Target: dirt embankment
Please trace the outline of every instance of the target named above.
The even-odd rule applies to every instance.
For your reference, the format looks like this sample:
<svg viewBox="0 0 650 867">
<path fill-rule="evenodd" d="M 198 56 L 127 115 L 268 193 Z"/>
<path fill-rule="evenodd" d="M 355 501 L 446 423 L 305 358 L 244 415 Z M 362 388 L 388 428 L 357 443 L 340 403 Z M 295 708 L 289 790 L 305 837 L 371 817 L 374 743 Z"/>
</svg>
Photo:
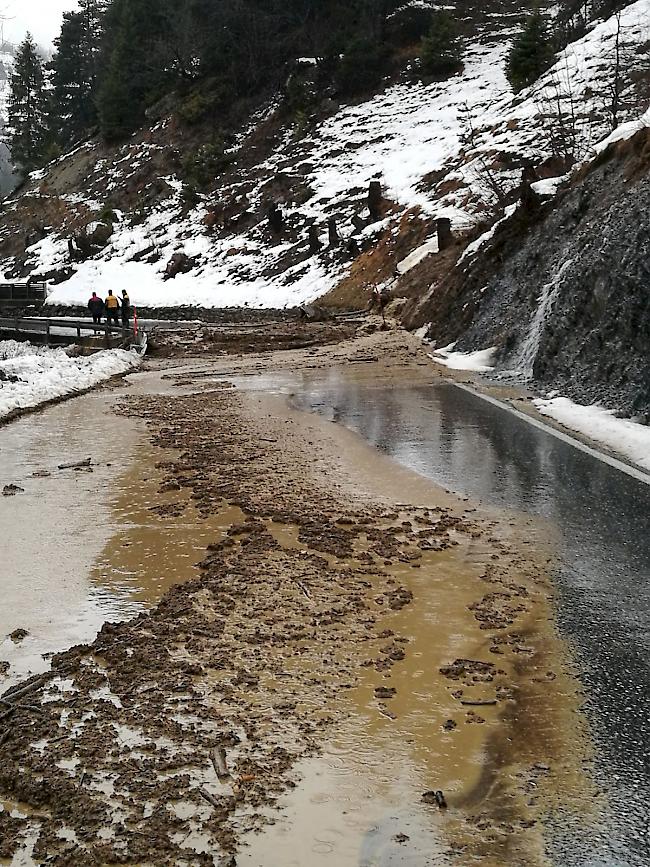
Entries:
<svg viewBox="0 0 650 867">
<path fill-rule="evenodd" d="M 280 320 L 268 322 L 259 327 L 251 327 L 251 323 L 229 324 L 222 327 L 205 323 L 195 323 L 183 329 L 159 327 L 154 326 L 150 329 L 149 352 L 158 357 L 218 356 L 223 355 L 249 354 L 324 346 L 341 342 L 353 336 L 356 325 L 337 321 L 309 322 L 296 316 L 286 317 Z"/>
<path fill-rule="evenodd" d="M 432 744 L 450 738 L 450 788 L 437 775 L 450 807 L 446 812 L 431 804 L 431 821 L 447 840 L 457 864 L 544 864 L 539 823 L 540 808 L 532 795 L 558 786 L 546 764 L 561 752 L 575 725 L 571 700 L 549 695 L 549 684 L 558 679 L 560 695 L 571 691 L 561 671 L 559 647 L 547 626 L 550 581 L 537 557 L 523 555 L 515 532 L 489 521 L 473 509 L 416 478 L 381 473 L 352 435 L 315 418 L 287 410 L 281 397 L 241 393 L 218 379 L 220 367 L 202 360 L 200 368 L 178 370 L 169 381 L 179 394 L 133 397 L 121 411 L 146 419 L 165 476 L 161 489 L 179 514 L 192 503 L 202 517 L 239 507 L 242 519 L 206 551 L 201 577 L 173 588 L 156 608 L 127 623 L 105 626 L 93 645 L 74 648 L 53 658 L 52 673 L 5 695 L 1 714 L 0 857 L 10 857 L 26 838 L 36 859 L 59 865 L 135 864 L 214 864 L 213 853 L 236 853 L 243 830 L 263 829 L 282 791 L 300 784 L 292 770 L 298 758 L 315 754 L 353 706 L 347 697 L 363 684 L 371 690 L 370 712 L 390 721 L 400 705 L 396 674 L 408 659 L 412 638 L 400 615 L 425 603 L 424 593 L 445 593 L 447 574 L 461 587 L 445 600 L 454 622 L 463 623 L 461 635 L 442 622 L 433 625 L 425 643 L 439 692 L 430 710 Z M 324 366 L 374 363 L 371 353 L 390 352 L 385 371 L 417 374 L 418 353 L 400 337 L 376 337 L 320 352 L 284 354 L 282 364 Z M 254 372 L 259 359 L 241 360 L 239 372 Z M 219 765 L 224 749 L 228 773 Z M 484 755 L 482 767 L 472 757 Z"/>
</svg>

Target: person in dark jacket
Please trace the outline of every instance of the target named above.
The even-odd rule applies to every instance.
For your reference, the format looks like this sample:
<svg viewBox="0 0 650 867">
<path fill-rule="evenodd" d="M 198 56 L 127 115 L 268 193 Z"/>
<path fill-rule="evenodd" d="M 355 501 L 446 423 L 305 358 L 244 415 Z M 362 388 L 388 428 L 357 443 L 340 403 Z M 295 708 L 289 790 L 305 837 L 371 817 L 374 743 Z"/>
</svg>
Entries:
<svg viewBox="0 0 650 867">
<path fill-rule="evenodd" d="M 131 316 L 131 304 L 129 296 L 126 290 L 123 290 L 122 294 L 121 305 L 121 314 L 122 324 L 123 328 L 128 328 Z"/>
<path fill-rule="evenodd" d="M 101 324 L 101 319 L 104 312 L 104 301 L 98 296 L 96 292 L 93 292 L 87 306 L 92 316 L 94 324 Z"/>
</svg>

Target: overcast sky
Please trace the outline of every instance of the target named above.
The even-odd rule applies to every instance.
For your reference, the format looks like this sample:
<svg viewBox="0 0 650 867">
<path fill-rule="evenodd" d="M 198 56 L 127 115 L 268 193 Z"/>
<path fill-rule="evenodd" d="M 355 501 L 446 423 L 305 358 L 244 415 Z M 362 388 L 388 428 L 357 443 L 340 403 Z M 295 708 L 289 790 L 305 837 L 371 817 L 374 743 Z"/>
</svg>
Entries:
<svg viewBox="0 0 650 867">
<path fill-rule="evenodd" d="M 20 42 L 29 29 L 37 42 L 45 47 L 49 47 L 60 32 L 61 17 L 63 12 L 77 8 L 77 0 L 0 0 L 0 10 L 5 18 L 4 27 L 4 37 L 13 42 Z"/>
</svg>

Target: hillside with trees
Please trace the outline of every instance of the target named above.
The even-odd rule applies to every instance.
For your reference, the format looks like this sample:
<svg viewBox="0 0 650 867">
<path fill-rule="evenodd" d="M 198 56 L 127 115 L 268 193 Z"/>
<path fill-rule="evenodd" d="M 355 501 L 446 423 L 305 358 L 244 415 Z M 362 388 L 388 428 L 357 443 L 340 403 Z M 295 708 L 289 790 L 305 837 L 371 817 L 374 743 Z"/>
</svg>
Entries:
<svg viewBox="0 0 650 867">
<path fill-rule="evenodd" d="M 241 120 L 250 102 L 283 89 L 292 63 L 301 58 L 314 58 L 319 74 L 313 89 L 293 83 L 293 101 L 303 103 L 329 89 L 349 99 L 372 93 L 386 77 L 399 72 L 406 58 L 415 58 L 423 75 L 446 75 L 457 69 L 462 59 L 462 34 L 470 38 L 482 16 L 479 3 L 459 2 L 459 17 L 423 4 L 406 4 L 398 0 L 342 0 L 278 2 L 226 0 L 217 4 L 204 0 L 80 0 L 79 11 L 65 13 L 53 60 L 46 66 L 29 35 L 20 49 L 22 59 L 14 79 L 14 115 L 26 114 L 19 130 L 10 135 L 18 163 L 29 169 L 98 130 L 107 142 L 119 142 L 145 124 L 147 109 L 173 93 L 181 103 L 181 112 L 193 122 Z M 31 129 L 35 141 L 25 140 L 25 132 Z"/>
<path fill-rule="evenodd" d="M 83 0 L 78 12 L 65 14 L 53 61 L 45 63 L 29 38 L 19 49 L 11 81 L 9 142 L 26 179 L 0 215 L 0 259 L 7 278 L 46 278 L 53 286 L 50 305 L 83 305 L 88 289 L 129 288 L 141 306 L 152 308 L 292 307 L 314 301 L 333 307 L 364 307 L 374 286 L 385 286 L 405 301 L 417 326 L 440 319 L 435 339 L 458 338 L 458 323 L 468 327 L 486 286 L 465 281 L 462 264 L 478 244 L 479 260 L 491 246 L 480 241 L 521 218 L 522 201 L 532 221 L 552 208 L 563 185 L 580 184 L 580 166 L 599 160 L 607 137 L 641 129 L 650 97 L 650 2 L 521 4 L 503 0 L 488 12 L 477 2 L 458 0 L 453 9 L 388 0 L 262 2 L 257 0 L 158 2 L 151 0 Z M 444 309 L 430 300 L 431 286 L 448 285 Z M 511 338 L 486 327 L 497 342 Z"/>
<path fill-rule="evenodd" d="M 10 152 L 4 139 L 7 114 L 7 104 L 11 88 L 11 77 L 14 64 L 15 52 L 15 46 L 6 40 L 0 44 L 0 195 L 5 195 L 11 191 L 15 185 L 16 181 Z"/>
</svg>

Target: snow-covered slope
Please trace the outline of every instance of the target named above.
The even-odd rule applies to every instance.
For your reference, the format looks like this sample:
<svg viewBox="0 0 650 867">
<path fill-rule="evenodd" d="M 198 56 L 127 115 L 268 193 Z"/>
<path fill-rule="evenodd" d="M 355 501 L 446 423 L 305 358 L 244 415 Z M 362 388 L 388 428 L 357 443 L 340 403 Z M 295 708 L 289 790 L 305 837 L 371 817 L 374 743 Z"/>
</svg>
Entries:
<svg viewBox="0 0 650 867">
<path fill-rule="evenodd" d="M 114 154 L 95 142 L 84 146 L 37 178 L 22 198 L 9 204 L 17 222 L 30 197 L 51 214 L 65 213 L 64 224 L 30 247 L 20 261 L 23 270 L 42 274 L 69 266 L 68 239 L 72 230 L 95 218 L 102 207 L 123 189 L 135 189 L 143 207 L 120 214 L 109 245 L 93 259 L 73 265 L 74 275 L 56 287 L 49 301 L 56 304 L 85 303 L 90 290 L 127 289 L 138 304 L 152 306 L 191 304 L 220 307 L 234 305 L 277 307 L 308 302 L 338 284 L 350 265 L 343 256 L 327 250 L 326 219 L 335 215 L 340 235 L 362 240 L 380 231 L 393 230 L 405 210 L 417 206 L 425 216 L 449 216 L 456 229 L 464 229 L 495 211 L 495 180 L 505 192 L 519 182 L 522 165 L 560 159 L 554 107 L 571 105 L 571 146 L 577 159 L 587 158 L 610 130 L 605 95 L 610 84 L 615 20 L 599 24 L 583 39 L 568 48 L 551 71 L 534 87 L 514 97 L 504 75 L 504 61 L 512 34 L 511 19 L 495 16 L 491 29 L 467 47 L 464 70 L 447 81 L 424 84 L 406 80 L 360 105 L 344 107 L 304 137 L 287 127 L 275 135 L 274 146 L 257 161 L 250 156 L 260 150 L 260 133 L 273 107 L 242 138 L 234 167 L 225 174 L 216 192 L 189 209 L 183 195 L 182 170 L 167 165 L 172 120 L 164 120 Z M 622 121 L 641 115 L 643 109 L 629 75 L 643 59 L 635 49 L 650 42 L 650 0 L 638 0 L 622 12 L 622 33 L 630 63 L 624 84 Z M 394 208 L 385 221 L 362 228 L 356 218 L 367 213 L 365 203 L 369 180 L 379 179 Z M 287 229 L 279 238 L 271 235 L 265 218 L 268 201 L 278 202 L 284 211 Z M 164 268 L 172 255 L 182 252 L 195 260 L 191 271 L 165 281 Z M 215 213 L 215 203 L 228 203 L 243 220 L 215 228 L 206 227 Z M 321 229 L 324 251 L 310 255 L 306 228 L 314 222 Z M 74 189 L 62 181 L 72 160 L 84 167 Z M 0 242 L 17 229 L 6 224 L 0 231 Z M 15 257 L 2 262 L 3 271 L 17 266 Z M 151 178 L 151 167 L 161 165 L 162 176 Z M 159 190 L 151 205 L 146 204 L 153 188 Z"/>
</svg>

